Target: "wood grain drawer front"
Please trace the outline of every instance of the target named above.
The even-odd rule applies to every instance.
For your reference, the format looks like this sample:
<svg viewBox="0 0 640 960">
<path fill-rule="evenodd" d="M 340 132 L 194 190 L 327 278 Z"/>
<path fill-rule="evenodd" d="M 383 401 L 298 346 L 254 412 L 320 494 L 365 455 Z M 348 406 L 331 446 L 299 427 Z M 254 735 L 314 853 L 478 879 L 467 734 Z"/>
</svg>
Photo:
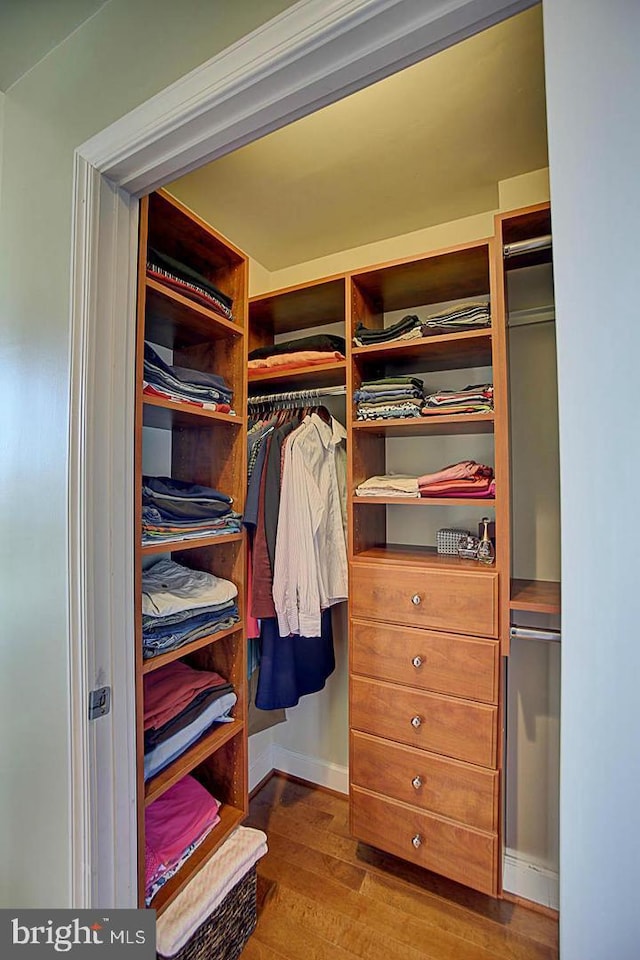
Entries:
<svg viewBox="0 0 640 960">
<path fill-rule="evenodd" d="M 497 896 L 497 862 L 498 846 L 496 834 L 483 832 L 430 814 L 403 803 L 378 796 L 354 786 L 351 793 L 351 830 L 357 839 L 492 896 Z"/>
<path fill-rule="evenodd" d="M 353 620 L 351 635 L 351 670 L 355 673 L 465 698 L 492 703 L 497 703 L 499 654 L 497 641 L 475 638 L 466 638 L 407 627 Z"/>
<path fill-rule="evenodd" d="M 352 567 L 351 600 L 351 615 L 357 618 L 380 620 L 462 634 L 496 637 L 498 628 L 497 613 L 498 575 L 494 573 L 478 572 L 463 573 L 397 565 L 354 563 Z"/>
<path fill-rule="evenodd" d="M 492 768 L 496 768 L 497 722 L 497 707 L 442 696 L 378 681 L 351 677 L 351 727 L 362 732 L 400 742 L 439 754 Z"/>
<path fill-rule="evenodd" d="M 498 824 L 498 773 L 457 761 L 436 756 L 425 751 L 386 741 L 353 731 L 350 740 L 350 774 L 352 784 L 482 830 L 496 832 Z"/>
</svg>

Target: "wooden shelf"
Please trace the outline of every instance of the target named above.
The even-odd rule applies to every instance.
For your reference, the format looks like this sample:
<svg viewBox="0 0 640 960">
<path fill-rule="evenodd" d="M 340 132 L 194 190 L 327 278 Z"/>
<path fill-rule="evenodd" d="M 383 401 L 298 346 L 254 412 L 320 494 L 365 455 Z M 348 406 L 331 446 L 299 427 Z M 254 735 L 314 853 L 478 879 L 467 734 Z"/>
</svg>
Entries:
<svg viewBox="0 0 640 960">
<path fill-rule="evenodd" d="M 491 328 L 454 333 L 440 334 L 412 340 L 398 341 L 372 346 L 353 346 L 352 355 L 356 362 L 371 361 L 377 364 L 409 359 L 420 362 L 420 368 L 426 371 L 490 366 L 492 362 L 492 335 Z"/>
<path fill-rule="evenodd" d="M 193 404 L 176 402 L 159 398 L 143 395 L 143 422 L 144 426 L 164 429 L 198 427 L 220 423 L 226 423 L 236 426 L 244 426 L 244 417 L 202 409 Z"/>
<path fill-rule="evenodd" d="M 186 656 L 196 651 L 212 644 L 243 629 L 244 625 L 242 620 L 230 627 L 203 637 L 168 652 L 143 661 L 142 673 L 145 674 L 152 672 L 169 663 Z"/>
<path fill-rule="evenodd" d="M 145 786 L 145 806 L 147 806 L 163 794 L 184 776 L 189 773 L 205 759 L 214 753 L 227 742 L 243 732 L 244 724 L 237 719 L 230 723 L 223 723 L 211 732 L 205 734 L 172 763 L 147 782 Z"/>
<path fill-rule="evenodd" d="M 496 498 L 475 498 L 453 497 L 428 498 L 416 497 L 366 497 L 352 496 L 353 505 L 368 504 L 423 506 L 427 505 L 450 506 L 476 506 L 481 509 L 486 506 L 495 507 Z"/>
<path fill-rule="evenodd" d="M 345 275 L 339 275 L 319 281 L 313 281 L 303 284 L 270 292 L 250 299 L 248 304 L 251 328 L 261 327 L 272 336 L 345 321 Z"/>
<path fill-rule="evenodd" d="M 185 863 L 181 869 L 161 888 L 151 902 L 150 907 L 160 914 L 177 896 L 237 827 L 241 824 L 245 817 L 244 811 L 229 805 L 223 805 L 220 810 L 220 821 Z"/>
<path fill-rule="evenodd" d="M 466 414 L 403 418 L 384 419 L 363 421 L 353 420 L 353 430 L 363 434 L 396 437 L 433 436 L 493 433 L 494 428 L 494 413 L 487 414 Z"/>
<path fill-rule="evenodd" d="M 369 548 L 354 555 L 353 562 L 387 563 L 418 565 L 436 569 L 466 571 L 471 570 L 486 574 L 495 573 L 495 564 L 484 564 L 472 559 L 463 559 L 456 556 L 436 553 L 436 547 L 398 544 L 387 544 Z"/>
<path fill-rule="evenodd" d="M 216 536 L 209 536 L 183 540 L 175 540 L 159 543 L 143 544 L 141 548 L 142 555 L 149 555 L 165 553 L 169 553 L 226 543 L 242 541 L 244 535 L 241 531 L 240 533 L 224 534 Z"/>
<path fill-rule="evenodd" d="M 147 277 L 145 281 L 146 297 L 146 314 L 145 337 L 148 341 L 159 344 L 171 349 L 198 344 L 243 334 L 242 327 L 207 308 L 163 285 L 160 281 Z"/>
<path fill-rule="evenodd" d="M 352 276 L 357 288 L 382 312 L 405 310 L 412 312 L 422 306 L 456 300 L 488 300 L 490 287 L 489 268 L 489 244 L 486 239 L 433 252 L 422 258 L 414 258 L 373 267 L 369 270 L 355 271 Z"/>
<path fill-rule="evenodd" d="M 279 369 L 249 370 L 248 379 L 250 387 L 262 383 L 269 387 L 285 387 L 289 385 L 290 389 L 308 387 L 333 386 L 346 383 L 346 360 L 341 361 L 333 360 L 326 363 L 285 369 Z"/>
<path fill-rule="evenodd" d="M 510 609 L 549 614 L 560 614 L 561 606 L 561 586 L 559 582 L 551 581 L 540 581 L 520 579 L 511 579 L 511 590 Z"/>
</svg>

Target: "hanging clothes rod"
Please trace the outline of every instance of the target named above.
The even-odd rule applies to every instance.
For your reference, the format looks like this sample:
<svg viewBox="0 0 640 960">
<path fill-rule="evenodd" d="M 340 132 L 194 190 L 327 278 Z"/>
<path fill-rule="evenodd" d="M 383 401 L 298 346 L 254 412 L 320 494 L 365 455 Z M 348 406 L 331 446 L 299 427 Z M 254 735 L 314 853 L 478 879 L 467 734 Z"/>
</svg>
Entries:
<svg viewBox="0 0 640 960">
<path fill-rule="evenodd" d="M 552 236 L 549 234 L 540 237 L 504 244 L 503 249 L 503 257 L 507 259 L 531 252 L 550 248 L 552 245 Z"/>
<path fill-rule="evenodd" d="M 510 629 L 510 635 L 511 639 L 515 639 L 536 640 L 550 642 L 561 642 L 561 634 L 559 630 L 531 628 L 527 627 L 522 627 L 514 625 Z"/>
<path fill-rule="evenodd" d="M 311 389 L 304 389 L 292 391 L 288 391 L 271 394 L 252 396 L 248 397 L 248 406 L 254 406 L 264 405 L 272 403 L 292 403 L 296 401 L 301 401 L 309 403 L 315 400 L 319 400 L 323 397 L 346 395 L 346 387 L 342 385 L 340 386 Z"/>
</svg>

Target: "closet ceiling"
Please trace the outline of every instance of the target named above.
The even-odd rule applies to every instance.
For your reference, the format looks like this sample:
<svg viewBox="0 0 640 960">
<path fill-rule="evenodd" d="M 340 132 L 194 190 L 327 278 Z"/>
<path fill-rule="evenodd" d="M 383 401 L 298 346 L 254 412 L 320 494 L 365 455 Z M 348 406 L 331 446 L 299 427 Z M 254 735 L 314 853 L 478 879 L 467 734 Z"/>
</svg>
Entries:
<svg viewBox="0 0 640 960">
<path fill-rule="evenodd" d="M 357 246 L 498 207 L 498 181 L 547 166 L 542 14 L 538 6 L 216 161 L 169 185 L 169 190 L 271 271 Z"/>
<path fill-rule="evenodd" d="M 102 6 L 106 0 L 27 0 L 0 0 L 0 92 L 6 90 Z"/>
</svg>

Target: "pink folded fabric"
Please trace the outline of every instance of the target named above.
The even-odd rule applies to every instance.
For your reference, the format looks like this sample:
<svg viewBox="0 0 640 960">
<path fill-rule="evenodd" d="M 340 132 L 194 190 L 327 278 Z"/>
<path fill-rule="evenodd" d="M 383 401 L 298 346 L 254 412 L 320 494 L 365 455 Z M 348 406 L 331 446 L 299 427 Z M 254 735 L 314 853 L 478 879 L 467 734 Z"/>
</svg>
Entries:
<svg viewBox="0 0 640 960">
<path fill-rule="evenodd" d="M 495 496 L 495 481 L 484 476 L 467 480 L 444 481 L 419 488 L 419 494 L 421 498 L 438 497 L 488 498 Z"/>
<path fill-rule="evenodd" d="M 145 873 L 147 889 L 160 876 L 169 870 L 181 859 L 188 848 L 199 841 L 219 820 L 218 812 L 221 804 L 193 777 L 188 774 L 145 809 L 145 846 L 146 850 Z"/>
<path fill-rule="evenodd" d="M 438 482 L 449 480 L 469 479 L 479 476 L 493 478 L 493 468 L 478 463 L 472 460 L 466 460 L 446 467 L 432 474 L 426 474 L 418 478 L 418 484 L 419 488 L 425 487 Z"/>
<path fill-rule="evenodd" d="M 249 360 L 248 365 L 249 370 L 295 367 L 306 365 L 313 365 L 338 360 L 345 360 L 344 355 L 337 351 L 313 351 L 309 350 L 277 355 L 265 358 Z"/>
<path fill-rule="evenodd" d="M 196 695 L 203 691 L 227 682 L 216 672 L 196 670 L 181 661 L 175 661 L 143 676 L 144 710 L 144 730 L 161 726 L 176 716 L 192 702 Z"/>
</svg>

